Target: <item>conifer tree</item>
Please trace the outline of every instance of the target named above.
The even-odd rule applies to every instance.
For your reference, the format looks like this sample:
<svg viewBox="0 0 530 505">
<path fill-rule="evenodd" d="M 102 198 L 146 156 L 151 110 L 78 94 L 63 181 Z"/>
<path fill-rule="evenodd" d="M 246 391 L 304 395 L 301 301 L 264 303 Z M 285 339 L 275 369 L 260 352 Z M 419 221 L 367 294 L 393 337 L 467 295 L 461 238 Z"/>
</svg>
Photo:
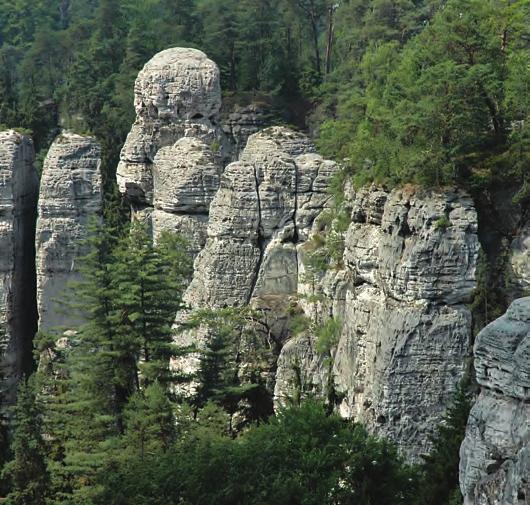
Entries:
<svg viewBox="0 0 530 505">
<path fill-rule="evenodd" d="M 455 497 L 461 500 L 459 485 L 459 452 L 464 436 L 471 406 L 471 401 L 463 386 L 459 386 L 454 395 L 452 403 L 437 429 L 436 433 L 431 439 L 433 447 L 430 453 L 424 456 L 422 483 L 419 492 L 420 499 L 419 503 L 427 505 L 451 505 Z"/>
<path fill-rule="evenodd" d="M 125 432 L 124 441 L 126 452 L 142 460 L 149 454 L 168 450 L 174 441 L 176 429 L 175 418 L 172 405 L 167 396 L 167 389 L 157 382 L 155 382 L 143 390 L 137 392 L 131 397 L 125 410 Z"/>
<path fill-rule="evenodd" d="M 123 344 L 135 358 L 134 370 L 135 388 L 139 389 L 142 381 L 146 385 L 158 379 L 166 382 L 170 380 L 169 361 L 174 349 L 172 342 L 172 325 L 176 314 L 182 305 L 182 295 L 191 265 L 183 239 L 164 233 L 158 238 L 158 242 L 155 246 L 144 225 L 135 222 L 122 245 L 116 252 L 116 261 L 113 267 L 113 281 L 115 288 L 115 303 L 118 307 L 119 317 L 117 324 L 117 340 Z"/>
<path fill-rule="evenodd" d="M 17 403 L 15 409 L 14 432 L 12 447 L 13 459 L 4 468 L 3 477 L 8 478 L 11 483 L 11 490 L 6 499 L 6 505 L 45 505 L 49 494 L 50 480 L 45 460 L 45 445 L 42 435 L 42 415 L 36 397 L 34 380 L 21 381 L 18 391 Z"/>
</svg>

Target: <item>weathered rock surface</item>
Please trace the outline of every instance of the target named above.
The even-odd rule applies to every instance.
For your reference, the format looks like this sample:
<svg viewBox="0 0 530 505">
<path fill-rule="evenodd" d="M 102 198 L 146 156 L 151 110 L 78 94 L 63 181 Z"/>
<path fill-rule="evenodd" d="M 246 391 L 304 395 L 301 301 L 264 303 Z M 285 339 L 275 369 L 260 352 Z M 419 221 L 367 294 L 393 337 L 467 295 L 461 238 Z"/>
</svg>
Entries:
<svg viewBox="0 0 530 505">
<path fill-rule="evenodd" d="M 227 166 L 221 178 L 220 187 L 211 203 L 206 244 L 196 259 L 193 279 L 184 297 L 191 310 L 251 305 L 265 311 L 278 306 L 285 311 L 291 297 L 296 295 L 298 286 L 298 247 L 307 237 L 315 219 L 330 201 L 330 196 L 326 191 L 329 180 L 337 168 L 335 163 L 324 160 L 314 152 L 314 147 L 306 136 L 282 127 L 268 128 L 251 136 L 238 161 Z M 178 339 L 181 344 L 200 344 L 208 338 L 208 332 L 202 328 L 197 331 L 180 333 Z M 174 365 L 181 370 L 189 372 L 197 365 L 196 357 L 189 356 Z M 276 339 L 285 337 L 285 331 L 279 330 Z M 176 326 L 184 322 L 181 316 Z"/>
<path fill-rule="evenodd" d="M 265 130 L 250 137 L 239 161 L 229 165 L 222 175 L 220 187 L 211 204 L 206 245 L 196 260 L 194 277 L 186 294 L 186 299 L 192 308 L 205 307 L 241 306 L 257 296 L 295 294 L 297 289 L 298 264 L 296 244 L 308 234 L 308 228 L 330 198 L 325 192 L 326 181 L 335 171 L 337 165 L 325 161 L 318 155 L 303 154 L 314 150 L 307 137 L 285 128 L 276 127 Z"/>
<path fill-rule="evenodd" d="M 37 292 L 37 300 L 39 316 L 39 330 L 45 331 L 75 324 L 79 321 L 72 315 L 74 311 L 60 303 L 68 300 L 68 283 L 79 278 L 77 259 L 87 252 L 81 243 L 87 236 L 89 220 L 100 214 L 102 209 L 102 183 L 100 170 L 101 158 L 101 149 L 95 139 L 71 133 L 63 133 L 56 138 L 49 151 L 45 160 L 41 179 L 36 238 Z"/>
<path fill-rule="evenodd" d="M 526 294 L 530 293 L 530 217 L 526 223 L 522 225 L 517 235 L 511 244 L 510 264 L 513 274 L 513 279 L 511 279 L 522 292 Z"/>
<path fill-rule="evenodd" d="M 475 272 L 478 250 L 476 213 L 470 197 L 460 192 L 431 193 L 412 190 L 395 190 L 389 193 L 376 189 L 362 191 L 350 197 L 352 222 L 344 236 L 343 267 L 326 272 L 315 286 L 304 285 L 304 264 L 300 265 L 299 294 L 307 296 L 299 302 L 313 321 L 334 317 L 341 321 L 342 329 L 329 359 L 316 352 L 316 339 L 310 335 L 303 335 L 285 346 L 279 359 L 275 393 L 277 404 L 292 395 L 295 386 L 334 399 L 342 415 L 361 421 L 372 431 L 396 441 L 410 460 L 415 460 L 430 447 L 428 439 L 441 419 L 456 386 L 465 373 L 471 334 L 471 314 L 464 304 L 470 300 L 475 284 Z M 317 296 L 321 301 L 308 303 L 307 295 Z M 303 245 L 299 250 L 303 258 L 306 249 Z M 298 370 L 304 371 L 301 385 Z"/>
<path fill-rule="evenodd" d="M 206 242 L 206 230 L 210 203 L 219 186 L 220 174 L 230 155 L 228 142 L 218 124 L 221 103 L 220 74 L 217 65 L 196 49 L 172 48 L 158 53 L 147 63 L 139 74 L 135 84 L 135 106 L 137 117 L 121 153 L 121 160 L 118 167 L 117 178 L 120 190 L 130 201 L 137 218 L 147 221 L 152 227 L 154 239 L 164 230 L 181 233 L 189 239 L 191 253 L 196 255 Z"/>
<path fill-rule="evenodd" d="M 465 438 L 460 451 L 460 484 L 466 505 L 523 505 L 530 501 L 530 296 L 513 302 L 505 315 L 488 325 L 477 337 L 474 347 L 476 378 L 482 390 L 470 413 Z"/>
<path fill-rule="evenodd" d="M 222 116 L 222 125 L 223 131 L 230 141 L 233 147 L 232 152 L 232 160 L 237 161 L 241 152 L 245 147 L 249 137 L 263 129 L 272 125 L 272 120 L 271 113 L 267 111 L 264 107 L 252 103 L 247 106 L 237 106 L 227 113 Z"/>
<path fill-rule="evenodd" d="M 12 130 L 0 132 L 0 375 L 3 380 L 0 396 L 3 402 L 13 402 L 17 382 L 21 375 L 30 368 L 32 350 L 32 340 L 36 329 L 34 249 L 35 222 L 38 186 L 37 174 L 33 166 L 34 150 L 31 139 Z"/>
</svg>

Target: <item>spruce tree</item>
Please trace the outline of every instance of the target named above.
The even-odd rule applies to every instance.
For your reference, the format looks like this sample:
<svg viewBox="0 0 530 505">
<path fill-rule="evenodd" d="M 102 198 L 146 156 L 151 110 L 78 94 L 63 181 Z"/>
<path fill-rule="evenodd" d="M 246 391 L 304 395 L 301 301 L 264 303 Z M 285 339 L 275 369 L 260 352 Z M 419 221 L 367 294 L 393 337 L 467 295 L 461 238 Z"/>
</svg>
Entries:
<svg viewBox="0 0 530 505">
<path fill-rule="evenodd" d="M 112 275 L 115 288 L 115 303 L 119 311 L 117 325 L 117 340 L 127 347 L 135 360 L 134 369 L 135 388 L 139 389 L 142 383 L 147 385 L 156 380 L 167 382 L 171 380 L 169 361 L 174 351 L 172 340 L 172 325 L 178 311 L 182 306 L 182 295 L 191 265 L 183 240 L 173 235 L 164 233 L 158 238 L 158 242 L 155 246 L 144 225 L 134 222 L 129 234 L 116 252 L 116 258 Z"/>
</svg>

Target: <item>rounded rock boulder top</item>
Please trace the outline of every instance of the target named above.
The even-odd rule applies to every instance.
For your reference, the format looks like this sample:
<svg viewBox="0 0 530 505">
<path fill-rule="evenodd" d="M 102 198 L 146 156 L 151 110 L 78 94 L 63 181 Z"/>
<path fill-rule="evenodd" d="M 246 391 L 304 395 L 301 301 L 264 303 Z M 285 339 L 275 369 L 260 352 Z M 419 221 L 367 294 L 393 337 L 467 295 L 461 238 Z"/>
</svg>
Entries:
<svg viewBox="0 0 530 505">
<path fill-rule="evenodd" d="M 144 118 L 166 120 L 193 120 L 210 119 L 218 114 L 221 104 L 220 72 L 218 66 L 201 51 L 189 48 L 171 48 L 160 52 L 147 62 L 138 76 L 135 85 L 135 107 L 138 117 Z"/>
</svg>

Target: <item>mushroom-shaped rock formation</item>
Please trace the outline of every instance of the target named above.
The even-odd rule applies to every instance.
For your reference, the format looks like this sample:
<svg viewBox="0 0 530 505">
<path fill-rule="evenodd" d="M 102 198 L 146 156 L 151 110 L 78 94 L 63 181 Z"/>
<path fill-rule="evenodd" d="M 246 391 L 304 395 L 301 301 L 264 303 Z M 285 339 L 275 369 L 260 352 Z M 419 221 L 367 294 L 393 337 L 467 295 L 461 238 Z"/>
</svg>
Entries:
<svg viewBox="0 0 530 505">
<path fill-rule="evenodd" d="M 220 74 L 217 65 L 199 50 L 186 48 L 171 48 L 156 54 L 142 69 L 135 82 L 135 108 L 137 116 L 122 150 L 117 175 L 120 191 L 128 197 L 135 211 L 142 211 L 150 217 L 154 202 L 167 201 L 166 195 L 157 195 L 154 180 L 155 157 L 161 148 L 174 146 L 176 156 L 188 149 L 192 152 L 203 151 L 207 161 L 198 156 L 193 156 L 193 161 L 187 162 L 185 167 L 181 167 L 186 173 L 183 177 L 188 177 L 194 162 L 195 178 L 199 177 L 205 160 L 207 171 L 215 164 L 219 173 L 227 155 L 226 139 L 218 124 L 218 116 L 221 105 Z M 159 157 L 159 175 L 167 171 L 168 153 Z M 196 138 L 198 143 L 174 145 L 182 137 Z M 168 221 L 158 216 L 158 226 L 167 224 L 171 230 L 175 228 Z M 212 189 L 211 183 L 203 196 L 195 195 L 198 199 L 208 199 Z M 174 182 L 179 175 L 178 166 L 174 165 Z M 181 210 L 171 208 L 170 212 L 181 215 Z M 175 187 L 172 195 L 181 198 L 175 192 L 179 189 Z M 165 212 L 172 206 L 165 205 Z M 183 223 L 183 229 L 190 223 Z M 163 193 L 166 189 L 158 186 Z"/>
</svg>

